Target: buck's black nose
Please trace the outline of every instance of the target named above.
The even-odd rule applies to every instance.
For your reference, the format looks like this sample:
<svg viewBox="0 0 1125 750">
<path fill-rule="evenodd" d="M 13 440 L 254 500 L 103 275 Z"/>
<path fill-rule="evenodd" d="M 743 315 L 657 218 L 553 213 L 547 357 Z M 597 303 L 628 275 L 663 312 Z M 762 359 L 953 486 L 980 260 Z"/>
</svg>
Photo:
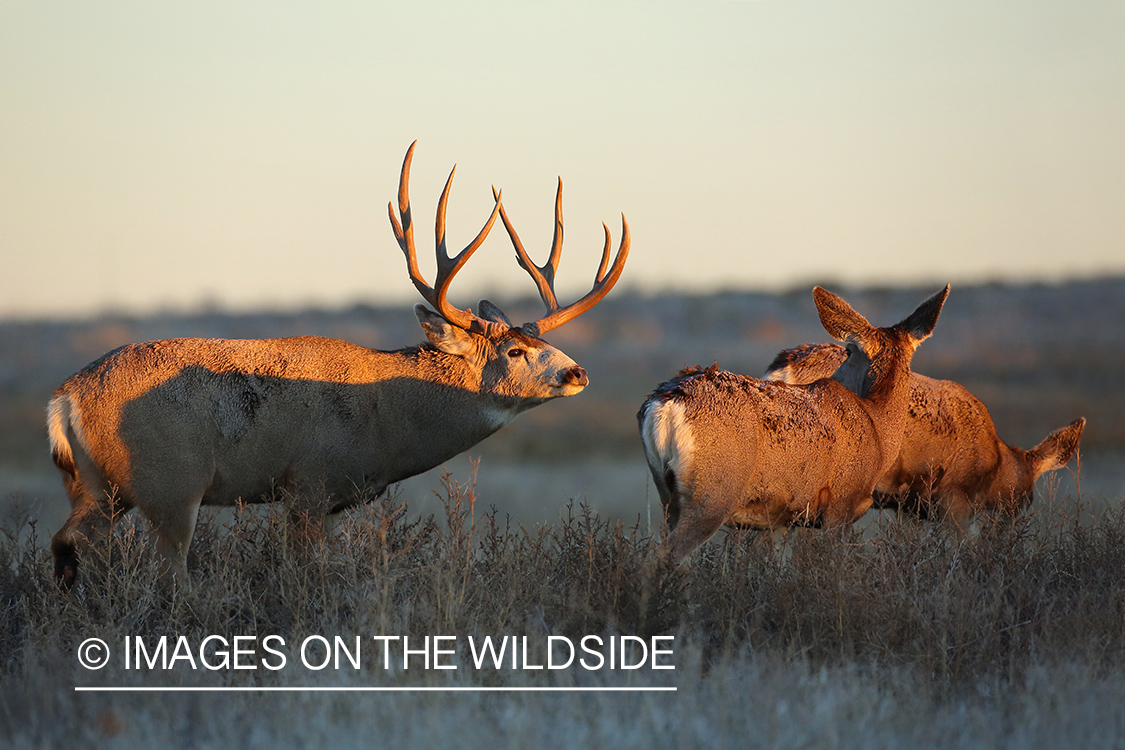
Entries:
<svg viewBox="0 0 1125 750">
<path fill-rule="evenodd" d="M 562 378 L 564 384 L 580 386 L 586 386 L 589 382 L 586 371 L 580 366 L 575 366 L 565 371 Z"/>
</svg>

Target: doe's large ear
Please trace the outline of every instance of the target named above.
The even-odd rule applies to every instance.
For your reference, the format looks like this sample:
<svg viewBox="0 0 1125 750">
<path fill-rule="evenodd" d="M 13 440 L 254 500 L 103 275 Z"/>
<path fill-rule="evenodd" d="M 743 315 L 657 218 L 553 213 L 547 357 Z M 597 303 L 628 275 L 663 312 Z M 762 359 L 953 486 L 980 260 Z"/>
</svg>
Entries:
<svg viewBox="0 0 1125 750">
<path fill-rule="evenodd" d="M 1033 470 L 1036 477 L 1045 472 L 1059 469 L 1065 467 L 1077 451 L 1083 432 L 1086 420 L 1079 418 L 1067 426 L 1054 431 L 1038 445 L 1028 452 L 1033 466 Z"/>
<path fill-rule="evenodd" d="M 818 286 L 813 289 L 814 301 L 817 307 L 819 316 L 823 326 L 830 335 L 838 340 L 859 342 L 865 339 L 867 334 L 873 328 L 868 321 L 840 297 Z"/>
<path fill-rule="evenodd" d="M 442 316 L 432 311 L 421 304 L 415 304 L 414 311 L 419 322 L 431 344 L 443 352 L 454 355 L 466 357 L 474 356 L 476 350 L 476 344 L 472 334 L 465 330 L 452 324 Z"/>
<path fill-rule="evenodd" d="M 948 283 L 945 288 L 920 304 L 916 310 L 900 323 L 896 327 L 908 333 L 917 343 L 929 337 L 935 326 L 944 303 L 950 290 Z"/>
</svg>

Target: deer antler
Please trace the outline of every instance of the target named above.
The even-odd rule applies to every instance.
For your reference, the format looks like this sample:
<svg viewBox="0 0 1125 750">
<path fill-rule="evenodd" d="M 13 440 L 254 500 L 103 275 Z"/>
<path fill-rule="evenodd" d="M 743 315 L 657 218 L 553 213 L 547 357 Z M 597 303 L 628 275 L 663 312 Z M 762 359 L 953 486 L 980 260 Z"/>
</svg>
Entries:
<svg viewBox="0 0 1125 750">
<path fill-rule="evenodd" d="M 489 218 L 474 240 L 454 257 L 450 257 L 446 248 L 445 223 L 447 202 L 456 166 L 451 171 L 441 195 L 437 208 L 435 230 L 437 268 L 435 285 L 431 287 L 422 276 L 419 270 L 414 242 L 413 224 L 409 202 L 409 172 L 416 141 L 407 150 L 401 171 L 398 195 L 398 207 L 402 222 L 396 217 L 393 202 L 388 205 L 390 219 L 395 236 L 406 257 L 409 277 L 422 296 L 434 309 L 451 323 L 465 330 L 488 335 L 506 331 L 508 326 L 478 317 L 469 310 L 460 310 L 447 301 L 447 292 L 452 279 L 484 241 L 492 227 L 501 208 L 500 194 L 493 190 L 496 203 Z"/>
<path fill-rule="evenodd" d="M 563 236 L 562 197 L 562 181 L 559 177 L 555 203 L 555 229 L 550 254 L 544 266 L 536 266 L 530 259 L 523 246 L 500 201 L 500 193 L 492 188 L 502 220 L 515 248 L 519 264 L 534 280 L 547 311 L 547 315 L 522 327 L 525 332 L 537 337 L 550 330 L 558 327 L 592 308 L 612 289 L 621 275 L 630 248 L 630 237 L 628 223 L 622 213 L 622 238 L 613 263 L 609 268 L 611 241 L 610 229 L 603 223 L 605 242 L 601 260 L 592 288 L 584 297 L 565 307 L 559 307 L 554 289 L 554 279 L 561 256 Z"/>
</svg>

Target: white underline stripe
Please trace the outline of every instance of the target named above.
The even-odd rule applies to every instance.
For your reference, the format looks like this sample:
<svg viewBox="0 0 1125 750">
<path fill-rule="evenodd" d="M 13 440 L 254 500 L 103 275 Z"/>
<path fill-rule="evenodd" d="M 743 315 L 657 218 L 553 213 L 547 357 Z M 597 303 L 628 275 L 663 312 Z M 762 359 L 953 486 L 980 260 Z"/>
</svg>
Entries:
<svg viewBox="0 0 1125 750">
<path fill-rule="evenodd" d="M 445 687 L 410 686 L 398 687 L 331 687 L 270 686 L 170 687 L 129 687 L 95 686 L 89 687 L 77 686 L 73 689 L 77 692 L 675 692 L 679 689 L 674 686 L 640 687 L 555 687 L 551 686 L 535 687 L 457 686 Z"/>
</svg>

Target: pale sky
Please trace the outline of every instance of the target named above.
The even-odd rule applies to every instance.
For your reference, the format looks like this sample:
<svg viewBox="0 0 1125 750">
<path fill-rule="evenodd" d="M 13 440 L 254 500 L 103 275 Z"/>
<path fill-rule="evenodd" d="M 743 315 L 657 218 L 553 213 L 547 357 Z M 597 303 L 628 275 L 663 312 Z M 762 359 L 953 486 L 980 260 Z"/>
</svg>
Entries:
<svg viewBox="0 0 1125 750">
<path fill-rule="evenodd" d="M 418 301 L 386 216 L 405 149 L 418 138 L 411 189 L 424 271 L 432 275 L 432 221 L 438 193 L 451 166 L 459 164 L 449 208 L 450 244 L 464 246 L 488 216 L 494 183 L 532 256 L 541 261 L 549 247 L 556 176 L 563 177 L 567 235 L 558 289 L 565 302 L 589 287 L 606 221 L 618 239 L 623 211 L 633 232 L 633 249 L 621 286 L 644 290 L 773 289 L 821 282 L 874 283 L 1078 278 L 1125 273 L 1125 3 L 1114 1 L 825 2 L 543 3 L 451 2 L 349 3 L 0 0 L 0 317 L 70 316 L 102 311 L 190 310 L 206 304 L 234 310 Z M 500 225 L 455 282 L 451 296 L 462 307 L 487 294 L 533 293 Z"/>
</svg>

